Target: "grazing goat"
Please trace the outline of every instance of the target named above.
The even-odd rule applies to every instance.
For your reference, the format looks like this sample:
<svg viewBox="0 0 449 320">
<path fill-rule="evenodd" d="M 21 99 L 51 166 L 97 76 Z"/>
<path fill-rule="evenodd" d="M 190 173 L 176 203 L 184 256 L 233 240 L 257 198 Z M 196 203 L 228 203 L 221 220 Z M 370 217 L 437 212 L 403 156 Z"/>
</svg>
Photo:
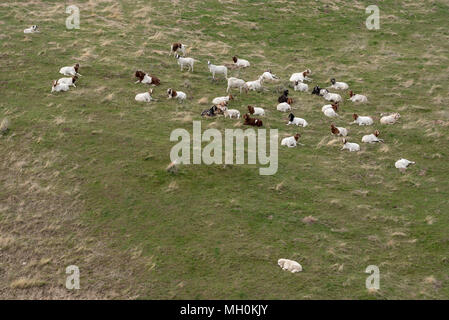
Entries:
<svg viewBox="0 0 449 320">
<path fill-rule="evenodd" d="M 383 124 L 393 124 L 398 121 L 399 117 L 400 119 L 400 115 L 399 113 L 395 113 L 387 116 L 383 116 L 381 113 L 382 118 L 381 116 L 380 123 Z"/>
<path fill-rule="evenodd" d="M 264 116 L 265 114 L 265 112 L 263 108 L 258 107 L 254 107 L 249 105 L 248 108 L 249 113 L 253 115 Z"/>
<path fill-rule="evenodd" d="M 160 80 L 156 77 L 148 74 L 142 71 L 139 71 L 139 70 L 135 72 L 135 77 L 139 79 L 134 83 L 140 83 L 151 84 L 156 86 L 160 85 Z"/>
<path fill-rule="evenodd" d="M 82 76 L 78 73 L 80 65 L 77 63 L 73 66 L 62 67 L 58 72 L 66 76 Z"/>
<path fill-rule="evenodd" d="M 250 66 L 250 65 L 249 61 L 248 61 L 244 59 L 240 59 L 235 56 L 232 59 L 234 63 L 237 67 L 240 67 L 245 68 Z"/>
<path fill-rule="evenodd" d="M 135 96 L 135 100 L 139 102 L 149 102 L 153 100 L 154 100 L 151 95 L 153 93 L 153 89 L 150 88 L 148 92 L 138 94 Z"/>
<path fill-rule="evenodd" d="M 285 138 L 284 137 L 281 141 L 281 144 L 282 146 L 286 146 L 290 148 L 295 147 L 299 144 L 302 145 L 302 144 L 298 142 L 300 135 L 299 133 L 298 133 L 293 136 Z"/>
<path fill-rule="evenodd" d="M 74 77 L 64 78 L 60 78 L 57 82 L 60 84 L 68 84 L 66 85 L 71 86 L 76 87 L 75 83 L 78 78 L 77 76 L 72 76 Z"/>
<path fill-rule="evenodd" d="M 289 90 L 285 90 L 282 95 L 278 97 L 278 102 L 280 103 L 287 102 L 288 98 Z"/>
<path fill-rule="evenodd" d="M 291 110 L 291 106 L 287 102 L 283 102 L 277 105 L 277 110 L 282 112 L 286 112 Z"/>
<path fill-rule="evenodd" d="M 290 113 L 288 117 L 289 121 L 287 124 L 288 125 L 292 124 L 298 126 L 306 127 L 308 124 L 308 122 L 304 119 L 296 117 L 295 117 L 293 113 Z"/>
<path fill-rule="evenodd" d="M 168 99 L 170 99 L 174 98 L 178 99 L 180 103 L 184 101 L 187 97 L 187 96 L 184 92 L 178 91 L 176 91 L 171 88 L 170 87 L 167 91 Z"/>
<path fill-rule="evenodd" d="M 378 138 L 378 137 L 380 133 L 377 129 L 373 134 L 368 135 L 364 135 L 362 138 L 362 142 L 367 143 L 371 143 L 384 142 L 383 140 Z"/>
<path fill-rule="evenodd" d="M 262 83 L 263 79 L 262 76 L 258 78 L 258 80 L 253 81 L 249 81 L 245 83 L 245 88 L 247 91 L 250 90 L 254 91 L 258 91 L 262 89 Z"/>
<path fill-rule="evenodd" d="M 245 114 L 243 117 L 244 121 L 244 125 L 256 126 L 259 127 L 263 126 L 263 124 L 262 120 L 255 118 L 251 118 L 249 114 Z"/>
<path fill-rule="evenodd" d="M 178 54 L 175 55 L 177 56 L 175 56 L 178 61 L 178 63 L 180 66 L 180 70 L 183 71 L 183 67 L 186 66 L 188 67 L 188 71 L 194 72 L 193 71 L 194 67 L 194 63 L 195 61 L 199 62 L 199 61 L 189 57 L 187 58 L 182 57 Z"/>
<path fill-rule="evenodd" d="M 330 117 L 337 117 L 339 116 L 336 111 L 338 111 L 338 104 L 332 104 L 330 108 L 325 108 L 323 112 L 325 116 Z"/>
<path fill-rule="evenodd" d="M 400 170 L 405 171 L 409 165 L 414 164 L 416 163 L 414 161 L 410 161 L 406 159 L 403 158 L 395 162 L 395 167 Z"/>
<path fill-rule="evenodd" d="M 224 117 L 235 118 L 239 119 L 240 117 L 240 112 L 238 110 L 234 109 L 228 109 L 225 107 L 224 113 Z"/>
<path fill-rule="evenodd" d="M 292 260 L 286 259 L 279 259 L 278 261 L 278 265 L 284 270 L 290 271 L 291 273 L 295 273 L 303 271 L 302 270 L 302 266 L 297 262 Z"/>
<path fill-rule="evenodd" d="M 331 124 L 331 130 L 332 134 L 336 135 L 337 136 L 343 136 L 343 137 L 347 136 L 348 132 L 346 128 L 342 127 L 335 127 L 335 125 L 333 124 Z"/>
<path fill-rule="evenodd" d="M 170 48 L 169 57 L 172 53 L 175 54 L 176 54 L 178 50 L 183 54 L 181 55 L 185 55 L 186 46 L 184 44 L 177 42 L 179 43 L 173 43 Z"/>
<path fill-rule="evenodd" d="M 216 116 L 216 113 L 218 109 L 216 105 L 214 105 L 209 109 L 205 109 L 207 110 L 202 111 L 201 116 L 204 117 L 204 116 L 211 117 Z"/>
<path fill-rule="evenodd" d="M 24 29 L 24 33 L 27 34 L 33 33 L 37 33 L 39 32 L 38 27 L 37 25 L 34 25 L 28 28 Z"/>
<path fill-rule="evenodd" d="M 231 77 L 226 80 L 228 80 L 228 84 L 226 92 L 229 93 L 230 89 L 233 88 L 239 88 L 239 92 L 242 93 L 242 89 L 245 89 L 246 92 L 245 83 L 245 81 L 244 80 L 233 77 Z"/>
<path fill-rule="evenodd" d="M 217 104 L 221 103 L 222 102 L 230 102 L 228 101 L 233 100 L 233 96 L 230 94 L 231 95 L 221 97 L 217 97 L 212 100 L 212 103 L 216 105 Z"/>
<path fill-rule="evenodd" d="M 274 82 L 279 80 L 279 76 L 278 78 L 275 74 L 271 73 L 271 70 L 267 70 L 269 71 L 265 71 L 261 76 L 262 77 L 264 81 L 272 81 Z"/>
<path fill-rule="evenodd" d="M 355 152 L 360 151 L 360 148 L 359 144 L 355 143 L 351 143 L 349 142 L 345 139 L 343 139 L 343 142 L 344 144 L 341 150 L 345 150 L 346 149 L 350 151 L 351 152 Z"/>
<path fill-rule="evenodd" d="M 228 70 L 226 66 L 218 66 L 210 63 L 210 61 L 208 61 L 208 66 L 209 70 L 212 74 L 213 75 L 213 79 L 215 79 L 215 74 L 223 74 L 227 80 L 227 74 Z"/>
<path fill-rule="evenodd" d="M 335 78 L 332 78 L 331 80 L 331 84 L 330 88 L 338 90 L 347 90 L 349 88 L 348 84 L 347 84 L 343 82 L 336 82 Z"/>
<path fill-rule="evenodd" d="M 69 85 L 65 84 L 59 84 L 58 81 L 54 80 L 52 84 L 52 87 L 51 92 L 69 91 Z"/>
<path fill-rule="evenodd" d="M 294 89 L 295 91 L 306 92 L 308 91 L 308 84 L 306 84 L 300 81 L 296 81 L 294 87 Z"/>
<path fill-rule="evenodd" d="M 366 96 L 359 94 L 354 94 L 352 90 L 349 93 L 350 97 L 349 100 L 351 100 L 353 102 L 363 103 L 367 103 L 368 101 Z"/>
<path fill-rule="evenodd" d="M 358 126 L 367 125 L 372 125 L 373 123 L 373 119 L 371 117 L 367 116 L 358 116 L 357 114 L 353 114 L 353 119 L 354 119 L 353 123 L 360 125 Z"/>
<path fill-rule="evenodd" d="M 308 79 L 308 75 L 312 74 L 310 69 L 306 69 L 306 70 L 300 73 L 293 73 L 290 78 L 291 83 L 292 82 L 300 81 L 301 82 L 306 81 L 310 81 L 313 79 L 309 78 Z"/>
</svg>

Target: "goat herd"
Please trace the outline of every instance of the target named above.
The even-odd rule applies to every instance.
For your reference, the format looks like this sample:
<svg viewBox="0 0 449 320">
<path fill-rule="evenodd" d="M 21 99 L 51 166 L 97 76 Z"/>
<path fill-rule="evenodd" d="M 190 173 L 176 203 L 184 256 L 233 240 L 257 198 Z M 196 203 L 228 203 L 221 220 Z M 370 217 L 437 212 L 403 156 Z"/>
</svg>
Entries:
<svg viewBox="0 0 449 320">
<path fill-rule="evenodd" d="M 238 89 L 240 93 L 251 91 L 259 91 L 263 89 L 263 82 L 275 82 L 281 80 L 269 70 L 265 71 L 256 81 L 247 81 L 234 77 L 228 77 L 228 67 L 224 65 L 215 65 L 208 61 L 208 68 L 214 80 L 217 75 L 223 75 L 227 81 L 227 96 L 213 98 L 211 108 L 202 111 L 201 117 L 214 117 L 218 115 L 231 118 L 240 118 L 240 111 L 236 109 L 229 109 L 228 106 L 234 98 L 230 92 L 233 89 Z M 328 88 L 321 88 L 317 85 L 313 89 L 311 94 L 319 96 L 330 103 L 322 107 L 323 115 L 330 118 L 338 118 L 339 104 L 343 99 L 340 94 L 329 92 L 329 89 L 345 91 L 349 89 L 348 83 L 340 82 L 333 78 Z M 80 76 L 79 71 L 79 63 L 72 66 L 61 68 L 59 72 L 68 77 L 53 81 L 51 92 L 68 91 L 70 86 L 76 87 L 75 83 Z M 278 97 L 278 104 L 276 109 L 281 112 L 290 112 L 287 125 L 293 125 L 305 127 L 309 124 L 305 119 L 297 117 L 291 112 L 293 99 L 289 97 L 289 90 L 285 90 L 282 95 Z M 194 64 L 197 60 L 190 57 L 185 57 L 186 45 L 179 43 L 172 43 L 169 55 L 174 54 L 181 71 L 187 66 L 188 71 L 194 72 Z M 311 70 L 307 69 L 302 72 L 292 74 L 290 81 L 293 85 L 294 91 L 305 92 L 310 91 L 307 82 L 313 81 L 309 77 Z M 243 115 L 244 125 L 263 127 L 263 121 L 253 116 L 265 116 L 265 109 L 258 107 L 248 106 L 248 111 Z M 360 145 L 354 142 L 350 142 L 346 139 L 348 132 L 347 128 L 334 126 L 333 122 L 330 126 L 330 130 L 333 135 L 343 137 L 343 146 L 341 150 L 348 150 L 352 152 L 360 151 Z M 160 80 L 156 77 L 139 70 L 135 72 L 136 82 L 156 86 L 160 85 Z M 369 126 L 374 124 L 373 118 L 369 116 L 360 116 L 354 112 L 352 123 L 361 126 Z M 167 92 L 168 99 L 176 99 L 181 103 L 187 99 L 187 93 L 169 88 Z M 384 141 L 379 138 L 380 130 L 375 130 L 372 134 L 364 135 L 361 140 L 364 143 L 378 143 Z M 387 115 L 381 114 L 380 124 L 394 124 L 400 117 L 399 112 Z M 150 102 L 156 100 L 152 97 L 153 89 L 151 88 L 146 92 L 137 94 L 134 99 L 139 102 Z M 296 147 L 301 134 L 297 133 L 295 135 L 282 139 L 281 146 Z M 368 103 L 366 95 L 357 94 L 350 90 L 348 100 L 354 103 Z M 233 67 L 240 68 L 250 67 L 249 61 L 233 56 Z M 400 159 L 395 163 L 395 167 L 404 171 L 409 165 L 416 163 L 405 159 Z"/>
</svg>

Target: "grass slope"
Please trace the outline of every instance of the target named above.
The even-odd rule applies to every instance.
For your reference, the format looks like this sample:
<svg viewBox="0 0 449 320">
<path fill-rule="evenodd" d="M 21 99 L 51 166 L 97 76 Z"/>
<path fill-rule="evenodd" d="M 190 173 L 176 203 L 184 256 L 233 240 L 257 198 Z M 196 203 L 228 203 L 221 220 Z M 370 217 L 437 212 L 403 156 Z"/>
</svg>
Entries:
<svg viewBox="0 0 449 320">
<path fill-rule="evenodd" d="M 449 297 L 448 252 L 449 167 L 447 163 L 449 123 L 448 72 L 449 39 L 446 1 L 380 1 L 380 30 L 370 31 L 365 28 L 365 7 L 372 3 L 361 1 L 240 1 L 76 1 L 81 11 L 81 30 L 65 30 L 65 4 L 58 1 L 8 1 L 0 5 L 1 60 L 0 69 L 0 117 L 9 116 L 12 131 L 0 139 L 0 148 L 30 156 L 28 166 L 33 169 L 51 151 L 56 155 L 48 166 L 41 165 L 30 173 L 36 180 L 50 172 L 59 172 L 40 183 L 57 185 L 54 193 L 70 197 L 74 187 L 80 204 L 78 222 L 87 228 L 92 241 L 102 241 L 109 255 L 124 258 L 105 260 L 100 265 L 109 270 L 111 287 L 124 283 L 112 296 L 150 298 L 346 299 L 443 298 Z M 267 86 L 267 92 L 238 95 L 231 106 L 243 112 L 248 104 L 264 107 L 269 112 L 263 121 L 267 128 L 278 128 L 281 136 L 301 132 L 303 147 L 279 150 L 279 170 L 275 176 L 259 176 L 257 166 L 183 166 L 176 176 L 166 172 L 171 147 L 170 132 L 176 128 L 192 129 L 192 120 L 200 120 L 199 98 L 225 95 L 225 80 L 212 82 L 206 66 L 207 59 L 217 64 L 230 63 L 234 54 L 251 61 L 252 67 L 232 74 L 253 81 L 268 67 L 282 79 L 281 83 Z M 286 115 L 275 110 L 278 92 L 288 85 L 289 74 L 311 68 L 315 84 L 327 86 L 331 77 L 347 82 L 354 91 L 368 95 L 368 105 L 342 104 L 341 118 L 334 122 L 350 128 L 350 141 L 359 142 L 362 135 L 379 129 L 385 145 L 362 145 L 362 153 L 340 152 L 341 142 L 330 135 L 330 120 L 321 115 L 322 99 L 305 93 L 293 93 L 295 114 L 308 120 L 310 127 L 297 129 L 285 126 Z M 160 101 L 146 105 L 136 103 L 133 97 L 147 87 L 134 84 L 133 73 L 137 68 L 152 72 L 163 81 L 153 92 Z M 61 94 L 50 94 L 50 82 L 59 77 L 59 67 L 80 62 L 82 76 L 77 88 Z M 71 246 L 58 248 L 69 263 L 81 265 L 82 289 L 99 286 L 94 264 Z M 193 73 L 181 72 L 173 57 L 167 57 L 169 46 L 174 40 L 188 44 L 188 55 L 200 60 Z M 381 273 L 381 290 L 372 294 L 365 289 L 366 266 L 378 265 Z M 300 275 L 284 272 L 275 264 L 280 257 L 298 260 L 305 269 Z M 2 287 L 7 298 L 28 287 L 9 274 Z M 353 112 L 376 117 L 375 127 L 348 126 Z M 186 92 L 190 100 L 184 105 L 165 100 L 165 90 L 170 87 Z M 379 113 L 400 111 L 402 120 L 392 127 L 378 124 Z M 237 120 L 202 120 L 202 127 L 234 128 Z M 418 162 L 404 174 L 394 168 L 394 162 L 402 157 Z M 11 205 L 0 210 L 0 224 L 17 214 Z M 112 270 L 140 266 L 138 272 L 114 278 Z M 21 197 L 16 188 L 2 188 L 0 198 Z M 23 35 L 22 30 L 32 24 L 40 25 L 41 34 Z M 54 266 L 63 287 L 65 264 Z M 62 224 L 61 230 L 76 236 L 75 226 Z M 42 207 L 39 223 L 52 224 Z M 1 152 L 0 161 L 10 163 L 11 152 Z M 49 283 L 36 282 L 44 297 Z M 123 253 L 138 252 L 135 260 L 128 260 Z M 304 217 L 314 216 L 316 223 L 304 223 Z M 55 259 L 49 247 L 48 259 Z"/>
</svg>

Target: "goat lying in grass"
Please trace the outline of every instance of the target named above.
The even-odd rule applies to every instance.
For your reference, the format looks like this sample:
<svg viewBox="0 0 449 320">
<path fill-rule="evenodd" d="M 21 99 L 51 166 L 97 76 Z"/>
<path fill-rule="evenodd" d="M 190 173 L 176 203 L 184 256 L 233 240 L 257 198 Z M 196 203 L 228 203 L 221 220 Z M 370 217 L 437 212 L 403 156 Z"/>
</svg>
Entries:
<svg viewBox="0 0 449 320">
<path fill-rule="evenodd" d="M 399 119 L 400 118 L 400 114 L 399 113 L 395 113 L 387 116 L 383 116 L 383 114 L 381 114 L 382 118 L 381 116 L 380 123 L 383 124 L 392 124 L 396 123 Z"/>
<path fill-rule="evenodd" d="M 330 105 L 325 105 L 322 110 L 325 116 L 330 117 L 338 117 L 339 115 L 337 114 L 338 108 L 338 104 L 333 104 L 329 107 L 326 106 L 328 106 Z M 326 108 L 324 107 L 328 107 Z"/>
<path fill-rule="evenodd" d="M 292 82 L 300 81 L 301 82 L 306 81 L 310 81 L 313 79 L 309 78 L 308 79 L 308 75 L 312 74 L 310 69 L 306 69 L 306 70 L 300 73 L 293 73 L 290 78 L 291 83 Z"/>
<path fill-rule="evenodd" d="M 297 117 L 295 117 L 293 113 L 290 113 L 288 118 L 289 120 L 290 121 L 286 124 L 288 125 L 292 124 L 298 126 L 306 127 L 308 124 L 308 122 L 304 119 Z"/>
<path fill-rule="evenodd" d="M 349 100 L 353 101 L 351 102 L 363 103 L 367 103 L 368 101 L 366 96 L 359 94 L 354 94 L 352 90 L 349 93 L 350 97 Z"/>
<path fill-rule="evenodd" d="M 303 271 L 302 270 L 302 266 L 297 262 L 292 260 L 286 259 L 280 259 L 278 260 L 278 264 L 282 269 L 283 270 L 290 271 L 291 273 L 295 273 Z"/>
<path fill-rule="evenodd" d="M 362 142 L 367 143 L 373 143 L 384 142 L 383 140 L 378 138 L 378 137 L 380 133 L 377 129 L 373 134 L 368 135 L 364 135 L 362 138 Z"/>
<path fill-rule="evenodd" d="M 367 125 L 372 125 L 373 123 L 373 119 L 371 117 L 367 116 L 358 116 L 357 114 L 353 114 L 353 119 L 354 119 L 353 123 L 360 125 L 358 126 Z"/>
<path fill-rule="evenodd" d="M 410 161 L 406 159 L 403 158 L 395 162 L 395 166 L 396 168 L 402 170 L 400 171 L 405 171 L 409 165 L 414 164 L 416 163 L 414 161 Z"/>
<path fill-rule="evenodd" d="M 72 76 L 74 77 L 66 78 L 60 78 L 57 82 L 60 84 L 68 84 L 66 85 L 71 86 L 76 87 L 75 83 L 78 78 L 77 76 Z"/>
<path fill-rule="evenodd" d="M 232 59 L 234 63 L 237 67 L 244 68 L 249 67 L 250 65 L 249 61 L 248 61 L 244 59 L 240 59 L 235 56 Z"/>
<path fill-rule="evenodd" d="M 167 91 L 168 99 L 172 99 L 173 98 L 178 99 L 181 104 L 187 97 L 185 93 L 181 91 L 176 91 L 171 88 L 170 87 Z"/>
<path fill-rule="evenodd" d="M 332 134 L 336 135 L 337 136 L 343 136 L 343 137 L 347 136 L 348 132 L 346 128 L 342 127 L 335 127 L 335 125 L 333 124 L 331 124 L 331 130 Z"/>
<path fill-rule="evenodd" d="M 332 78 L 331 80 L 331 84 L 330 88 L 338 90 L 346 90 L 350 87 L 344 82 L 336 82 L 335 78 Z"/>
<path fill-rule="evenodd" d="M 279 80 L 279 77 L 278 77 L 269 70 L 267 71 L 265 71 L 261 76 L 264 81 L 270 81 L 275 82 Z"/>
<path fill-rule="evenodd" d="M 135 77 L 139 79 L 134 83 L 138 83 L 151 84 L 156 86 L 160 85 L 160 81 L 157 77 L 149 75 L 147 73 L 138 70 L 138 71 L 135 72 Z"/>
<path fill-rule="evenodd" d="M 138 94 L 135 96 L 135 100 L 139 102 L 149 102 L 153 100 L 154 100 L 151 95 L 153 93 L 153 89 L 150 88 L 148 92 Z"/>
<path fill-rule="evenodd" d="M 360 146 L 356 143 L 351 143 L 349 142 L 345 139 L 343 139 L 343 144 L 344 144 L 341 150 L 345 150 L 346 149 L 350 151 L 351 152 L 355 152 L 360 151 Z"/>
<path fill-rule="evenodd" d="M 234 88 L 238 88 L 240 93 L 242 93 L 242 89 L 245 89 L 246 92 L 247 90 L 245 87 L 245 82 L 244 80 L 233 77 L 231 77 L 226 80 L 228 80 L 228 84 L 226 92 L 229 93 L 230 89 Z"/>
<path fill-rule="evenodd" d="M 78 73 L 80 65 L 77 63 L 73 66 L 62 67 L 58 72 L 66 76 L 82 76 Z"/>
<path fill-rule="evenodd" d="M 295 91 L 306 92 L 308 91 L 308 84 L 306 84 L 300 81 L 296 81 L 294 87 L 294 89 Z"/>
<path fill-rule="evenodd" d="M 244 87 L 247 91 L 249 90 L 253 91 L 257 91 L 262 90 L 262 86 L 263 78 L 261 77 L 259 77 L 258 80 L 253 81 L 249 81 L 245 83 L 245 87 Z"/>
<path fill-rule="evenodd" d="M 233 96 L 230 94 L 231 95 L 221 97 L 217 97 L 212 100 L 212 103 L 216 105 L 217 104 L 221 103 L 222 102 L 230 102 L 228 101 L 233 100 Z"/>
<path fill-rule="evenodd" d="M 215 74 L 223 74 L 227 80 L 227 74 L 228 70 L 226 66 L 221 65 L 219 66 L 210 63 L 212 62 L 208 61 L 208 66 L 209 70 L 212 74 L 213 75 L 213 79 L 215 79 Z"/>
<path fill-rule="evenodd" d="M 182 57 L 178 54 L 175 55 L 177 56 L 175 56 L 180 66 L 180 70 L 183 71 L 184 66 L 187 66 L 189 71 L 193 72 L 194 68 L 194 62 L 196 61 L 200 62 L 199 61 L 189 57 L 188 58 Z"/>
<path fill-rule="evenodd" d="M 290 148 L 295 147 L 298 145 L 296 144 L 302 145 L 302 144 L 298 142 L 300 135 L 299 133 L 298 133 L 293 136 L 285 138 L 284 137 L 281 141 L 281 146 L 286 146 Z"/>
<path fill-rule="evenodd" d="M 33 33 L 37 33 L 39 32 L 38 27 L 37 25 L 34 25 L 28 28 L 24 29 L 24 33 L 27 34 Z"/>
<path fill-rule="evenodd" d="M 283 102 L 277 105 L 277 110 L 282 112 L 286 112 L 291 110 L 291 106 L 287 102 Z"/>
<path fill-rule="evenodd" d="M 239 119 L 240 117 L 240 112 L 238 110 L 234 109 L 227 109 L 225 106 L 224 114 L 223 112 L 225 118 L 227 117 L 231 118 L 235 118 Z"/>
<path fill-rule="evenodd" d="M 263 108 L 257 107 L 253 107 L 249 105 L 248 108 L 248 110 L 251 115 L 255 115 L 264 116 L 265 114 L 265 112 Z"/>
<path fill-rule="evenodd" d="M 214 105 L 209 109 L 205 109 L 207 110 L 202 111 L 201 116 L 204 117 L 212 117 L 216 116 L 216 113 L 218 109 L 216 105 Z"/>
<path fill-rule="evenodd" d="M 186 46 L 184 44 L 177 42 L 179 43 L 173 43 L 170 48 L 170 50 L 169 57 L 172 53 L 175 54 L 179 51 L 178 50 L 183 54 L 181 55 L 185 55 Z"/>
<path fill-rule="evenodd" d="M 69 90 L 69 86 L 67 84 L 63 83 L 64 84 L 59 84 L 58 81 L 54 80 L 52 84 L 52 87 L 51 92 L 52 92 L 68 91 Z"/>
</svg>

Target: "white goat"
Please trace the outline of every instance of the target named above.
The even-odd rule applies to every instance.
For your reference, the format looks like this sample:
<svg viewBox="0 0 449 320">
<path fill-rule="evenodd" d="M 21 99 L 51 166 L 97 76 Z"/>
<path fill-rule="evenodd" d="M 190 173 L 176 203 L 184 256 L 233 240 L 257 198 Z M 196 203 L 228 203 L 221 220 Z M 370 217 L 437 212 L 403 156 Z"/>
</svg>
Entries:
<svg viewBox="0 0 449 320">
<path fill-rule="evenodd" d="M 351 90 L 349 93 L 350 97 L 349 100 L 351 100 L 353 102 L 363 103 L 367 103 L 368 101 L 366 96 L 359 94 L 354 94 Z"/>
<path fill-rule="evenodd" d="M 224 117 L 235 118 L 239 119 L 240 118 L 240 114 L 239 110 L 233 109 L 229 109 L 225 108 L 224 113 Z"/>
<path fill-rule="evenodd" d="M 290 271 L 291 273 L 295 273 L 300 272 L 303 270 L 301 265 L 297 262 L 292 260 L 286 259 L 279 259 L 278 261 L 278 265 L 284 270 Z"/>
<path fill-rule="evenodd" d="M 358 116 L 357 114 L 353 114 L 353 119 L 354 119 L 353 123 L 360 125 L 358 126 L 367 125 L 372 125 L 373 123 L 373 119 L 371 117 L 367 116 Z"/>
<path fill-rule="evenodd" d="M 275 74 L 271 73 L 271 70 L 267 70 L 269 71 L 265 71 L 261 76 L 262 77 L 264 81 L 272 81 L 274 82 L 279 80 L 279 79 Z"/>
<path fill-rule="evenodd" d="M 400 118 L 400 114 L 399 113 L 396 113 L 386 116 L 381 115 L 380 123 L 383 124 L 394 124 Z"/>
<path fill-rule="evenodd" d="M 331 84 L 330 88 L 338 90 L 347 90 L 349 87 L 347 83 L 343 82 L 336 82 L 335 78 L 332 78 L 331 80 Z"/>
<path fill-rule="evenodd" d="M 300 135 L 298 132 L 295 136 L 288 137 L 284 138 L 281 140 L 281 144 L 282 146 L 286 146 L 290 148 L 295 147 L 298 145 L 296 144 L 302 145 L 302 144 L 298 142 Z"/>
<path fill-rule="evenodd" d="M 38 27 L 37 25 L 34 25 L 28 28 L 24 29 L 24 33 L 27 34 L 33 33 L 37 33 L 39 32 Z"/>
<path fill-rule="evenodd" d="M 217 97 L 212 100 L 212 103 L 215 105 L 217 105 L 223 102 L 230 102 L 228 101 L 233 100 L 233 96 L 231 94 L 227 96 Z"/>
<path fill-rule="evenodd" d="M 64 78 L 60 78 L 57 82 L 59 83 L 57 84 L 68 84 L 66 85 L 71 86 L 76 87 L 75 83 L 78 77 L 77 76 L 73 76 L 73 77 Z"/>
<path fill-rule="evenodd" d="M 292 124 L 298 126 L 306 127 L 308 124 L 308 123 L 305 119 L 297 117 L 294 116 L 293 113 L 290 113 L 289 116 L 289 122 L 286 124 L 288 125 Z"/>
<path fill-rule="evenodd" d="M 215 74 L 223 74 L 227 79 L 227 74 L 228 70 L 227 67 L 222 65 L 218 66 L 210 63 L 210 61 L 208 61 L 208 66 L 209 70 L 212 74 L 213 75 L 213 79 L 215 79 Z"/>
<path fill-rule="evenodd" d="M 291 110 L 291 107 L 287 102 L 283 102 L 277 105 L 277 110 L 282 112 L 286 112 Z"/>
<path fill-rule="evenodd" d="M 246 88 L 245 87 L 245 82 L 244 80 L 233 77 L 231 77 L 227 79 L 228 82 L 227 91 L 225 92 L 229 93 L 230 89 L 233 88 L 239 88 L 239 92 L 242 93 L 242 89 Z"/>
<path fill-rule="evenodd" d="M 414 161 L 410 161 L 406 159 L 403 158 L 395 162 L 395 167 L 398 169 L 403 170 L 407 169 L 408 166 L 415 163 Z"/>
<path fill-rule="evenodd" d="M 348 132 L 348 130 L 346 128 L 342 127 L 335 127 L 335 125 L 333 124 L 331 124 L 331 130 L 332 134 L 336 135 L 337 136 L 343 136 L 343 137 L 347 136 Z"/>
<path fill-rule="evenodd" d="M 237 58 L 235 55 L 233 58 L 234 63 L 237 67 L 241 67 L 246 68 L 244 67 L 249 67 L 250 65 L 249 61 L 248 61 L 244 59 Z"/>
<path fill-rule="evenodd" d="M 301 82 L 306 81 L 310 81 L 313 79 L 309 78 L 308 79 L 308 75 L 312 72 L 311 71 L 310 69 L 306 69 L 306 70 L 300 73 L 294 73 L 291 75 L 290 80 L 292 82 L 300 81 Z"/>
<path fill-rule="evenodd" d="M 68 91 L 69 90 L 69 86 L 66 84 L 59 84 L 58 81 L 54 80 L 52 86 L 51 92 L 52 92 Z"/>
<path fill-rule="evenodd" d="M 189 57 L 186 58 L 182 57 L 178 54 L 175 55 L 177 56 L 175 56 L 178 61 L 178 63 L 180 66 L 181 71 L 183 71 L 183 67 L 186 66 L 188 67 L 188 71 L 194 72 L 193 71 L 194 67 L 194 63 L 195 61 L 199 62 L 199 61 Z"/>
<path fill-rule="evenodd" d="M 325 100 L 333 102 L 340 102 L 342 99 L 340 95 L 335 93 L 331 93 L 326 89 L 322 89 L 323 95 L 322 95 Z M 321 91 L 320 92 L 321 94 Z"/>
<path fill-rule="evenodd" d="M 362 142 L 367 143 L 371 143 L 384 142 L 383 140 L 378 138 L 378 137 L 380 133 L 377 129 L 373 134 L 368 135 L 364 135 L 362 138 Z"/>
<path fill-rule="evenodd" d="M 294 87 L 294 91 L 307 92 L 308 90 L 308 84 L 306 84 L 300 81 L 296 81 Z"/>
<path fill-rule="evenodd" d="M 360 147 L 359 144 L 355 143 L 346 142 L 348 141 L 345 139 L 343 139 L 343 142 L 344 144 L 341 150 L 345 150 L 346 149 L 350 151 L 351 152 L 355 152 L 360 151 Z"/>
<path fill-rule="evenodd" d="M 336 104 L 332 104 L 330 108 L 325 108 L 323 112 L 325 116 L 330 117 L 337 117 L 339 116 L 336 111 L 338 110 L 338 105 Z"/>
<path fill-rule="evenodd" d="M 262 76 L 258 78 L 258 80 L 253 81 L 249 81 L 245 83 L 245 89 L 247 90 L 258 91 L 262 89 L 262 84 L 263 80 Z"/>
<path fill-rule="evenodd" d="M 173 98 L 178 99 L 180 103 L 184 101 L 187 97 L 187 96 L 184 92 L 180 91 L 173 90 L 172 88 L 168 88 L 167 91 L 168 99 L 172 99 Z"/>
<path fill-rule="evenodd" d="M 250 114 L 254 115 L 263 116 L 265 115 L 265 112 L 263 108 L 257 107 L 248 106 L 248 110 Z"/>
</svg>

